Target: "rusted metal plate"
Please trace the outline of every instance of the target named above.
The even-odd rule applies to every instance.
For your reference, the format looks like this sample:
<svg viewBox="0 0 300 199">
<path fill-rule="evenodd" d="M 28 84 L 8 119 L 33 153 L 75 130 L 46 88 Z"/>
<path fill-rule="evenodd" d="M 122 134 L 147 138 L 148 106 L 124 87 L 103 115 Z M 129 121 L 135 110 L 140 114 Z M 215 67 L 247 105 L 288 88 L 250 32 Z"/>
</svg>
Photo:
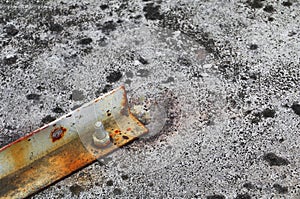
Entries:
<svg viewBox="0 0 300 199">
<path fill-rule="evenodd" d="M 147 132 L 147 130 L 129 111 L 125 88 L 123 86 L 99 98 L 60 118 L 16 141 L 0 149 L 0 198 L 23 198 L 53 183 L 101 157 L 106 155 Z M 111 142 L 106 148 L 98 148 L 93 144 L 92 135 L 94 131 L 94 123 L 100 120 L 109 134 Z"/>
</svg>

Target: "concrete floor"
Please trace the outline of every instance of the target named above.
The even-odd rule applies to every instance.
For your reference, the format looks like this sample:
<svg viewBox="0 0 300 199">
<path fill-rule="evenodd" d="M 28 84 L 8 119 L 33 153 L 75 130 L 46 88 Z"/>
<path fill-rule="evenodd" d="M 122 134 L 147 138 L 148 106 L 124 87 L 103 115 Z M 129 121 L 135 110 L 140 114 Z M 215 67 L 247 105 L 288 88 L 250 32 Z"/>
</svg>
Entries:
<svg viewBox="0 0 300 199">
<path fill-rule="evenodd" d="M 151 101 L 156 101 L 164 108 L 160 108 L 157 115 L 168 114 L 163 127 L 161 117 L 151 125 L 151 132 L 158 135 L 145 139 L 141 139 L 38 193 L 30 198 L 201 198 L 214 199 L 283 198 L 300 199 L 300 148 L 299 144 L 300 104 L 300 73 L 299 66 L 300 44 L 300 3 L 296 0 L 273 1 L 269 0 L 205 1 L 185 0 L 151 1 L 147 0 L 99 1 L 43 0 L 1 1 L 0 8 L 0 75 L 1 79 L 0 96 L 0 147 L 43 125 L 118 86 L 124 84 L 131 102 L 142 96 Z"/>
</svg>

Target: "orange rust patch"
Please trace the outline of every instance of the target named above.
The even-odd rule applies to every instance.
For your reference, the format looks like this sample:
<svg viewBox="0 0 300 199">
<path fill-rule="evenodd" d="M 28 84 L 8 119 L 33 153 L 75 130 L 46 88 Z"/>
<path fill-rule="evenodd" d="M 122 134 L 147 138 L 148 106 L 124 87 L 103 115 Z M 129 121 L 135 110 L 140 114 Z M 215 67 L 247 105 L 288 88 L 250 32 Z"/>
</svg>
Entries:
<svg viewBox="0 0 300 199">
<path fill-rule="evenodd" d="M 121 133 L 121 131 L 119 130 L 115 130 L 114 133 L 117 134 Z"/>
<path fill-rule="evenodd" d="M 125 130 L 130 131 L 131 131 L 131 128 L 128 128 Z"/>
<path fill-rule="evenodd" d="M 50 134 L 52 139 L 52 142 L 54 142 L 62 138 L 67 130 L 66 128 L 62 127 L 57 127 L 59 128 L 55 128 Z"/>
<path fill-rule="evenodd" d="M 28 143 L 26 143 L 22 145 L 12 145 L 13 149 L 14 150 L 10 150 L 10 154 L 9 156 L 11 159 L 7 161 L 11 161 L 11 162 L 14 166 L 17 169 L 15 170 L 22 168 L 24 164 L 25 166 L 29 160 L 26 157 L 27 154 L 31 152 L 29 151 L 30 145 L 30 143 L 26 142 Z"/>
</svg>

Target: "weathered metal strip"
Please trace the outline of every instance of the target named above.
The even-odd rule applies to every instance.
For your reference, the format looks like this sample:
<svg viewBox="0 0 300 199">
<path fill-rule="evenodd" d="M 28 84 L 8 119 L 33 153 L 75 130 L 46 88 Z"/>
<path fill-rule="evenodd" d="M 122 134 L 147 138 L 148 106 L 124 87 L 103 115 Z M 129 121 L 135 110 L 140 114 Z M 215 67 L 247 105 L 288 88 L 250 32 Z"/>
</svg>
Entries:
<svg viewBox="0 0 300 199">
<path fill-rule="evenodd" d="M 93 101 L 47 125 L 12 143 L 0 149 L 0 198 L 23 198 L 41 189 L 83 167 L 91 163 L 98 158 L 106 155 L 147 132 L 147 130 L 129 111 L 124 87 L 119 88 Z M 94 130 L 93 127 L 96 121 L 101 121 L 106 129 L 109 133 L 111 140 L 111 144 L 104 148 L 98 148 L 93 144 L 92 135 Z"/>
</svg>

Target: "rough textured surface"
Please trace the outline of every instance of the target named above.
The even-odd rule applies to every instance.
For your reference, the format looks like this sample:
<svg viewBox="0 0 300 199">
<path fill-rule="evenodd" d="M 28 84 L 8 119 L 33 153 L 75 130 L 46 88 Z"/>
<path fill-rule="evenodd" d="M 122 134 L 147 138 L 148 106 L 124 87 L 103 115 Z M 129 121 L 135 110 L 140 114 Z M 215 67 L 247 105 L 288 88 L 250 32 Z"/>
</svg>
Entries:
<svg viewBox="0 0 300 199">
<path fill-rule="evenodd" d="M 134 0 L 114 1 L 77 1 L 61 0 L 7 1 L 1 0 L 0 19 L 0 75 L 1 79 L 0 96 L 0 146 L 4 145 L 121 84 L 125 84 L 132 102 L 141 95 L 151 100 L 157 100 L 165 107 L 168 117 L 165 125 L 155 137 L 140 140 L 95 163 L 33 196 L 32 198 L 205 198 L 211 199 L 226 198 L 300 198 L 300 140 L 299 136 L 300 108 L 300 72 L 299 68 L 300 42 L 299 36 L 300 4 L 297 0 L 272 1 L 268 0 L 208 1 L 171 0 L 167 1 Z"/>
</svg>

